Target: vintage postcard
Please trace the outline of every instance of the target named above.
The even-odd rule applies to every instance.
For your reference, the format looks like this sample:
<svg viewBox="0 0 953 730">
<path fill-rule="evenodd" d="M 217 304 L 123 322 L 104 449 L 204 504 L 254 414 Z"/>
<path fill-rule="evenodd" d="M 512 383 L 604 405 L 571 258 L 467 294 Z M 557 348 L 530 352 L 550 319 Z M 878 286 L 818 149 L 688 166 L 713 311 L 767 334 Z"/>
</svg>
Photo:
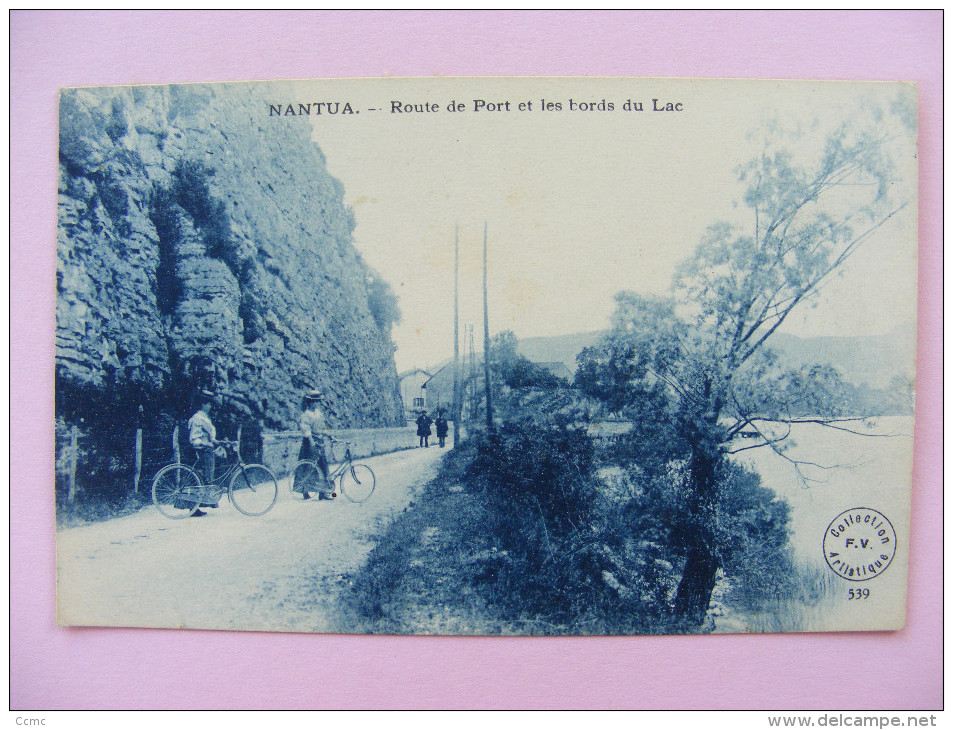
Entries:
<svg viewBox="0 0 953 730">
<path fill-rule="evenodd" d="M 383 634 L 594 635 L 895 630 L 904 627 L 912 476 L 917 279 L 917 87 L 898 83 L 610 78 L 419 78 L 298 81 L 63 89 L 60 98 L 55 379 L 56 390 L 57 620 L 60 625 Z"/>
</svg>

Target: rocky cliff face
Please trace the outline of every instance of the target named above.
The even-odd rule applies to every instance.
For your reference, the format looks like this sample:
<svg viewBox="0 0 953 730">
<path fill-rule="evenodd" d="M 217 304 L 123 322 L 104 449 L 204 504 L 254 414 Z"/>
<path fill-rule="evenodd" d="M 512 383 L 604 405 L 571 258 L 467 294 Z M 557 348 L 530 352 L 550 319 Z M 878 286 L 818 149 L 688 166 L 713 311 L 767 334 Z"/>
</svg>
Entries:
<svg viewBox="0 0 953 730">
<path fill-rule="evenodd" d="M 268 124 L 262 88 L 242 85 L 184 86 L 65 90 L 61 95 L 56 357 L 57 413 L 64 420 L 131 424 L 139 411 L 187 417 L 197 392 L 208 388 L 224 396 L 224 411 L 275 428 L 294 427 L 303 390 L 316 386 L 326 391 L 331 425 L 349 427 L 396 425 L 402 421 L 388 314 L 381 314 L 381 284 L 352 245 L 353 216 L 343 202 L 343 186 L 327 173 L 323 154 L 309 138 L 308 124 Z"/>
</svg>

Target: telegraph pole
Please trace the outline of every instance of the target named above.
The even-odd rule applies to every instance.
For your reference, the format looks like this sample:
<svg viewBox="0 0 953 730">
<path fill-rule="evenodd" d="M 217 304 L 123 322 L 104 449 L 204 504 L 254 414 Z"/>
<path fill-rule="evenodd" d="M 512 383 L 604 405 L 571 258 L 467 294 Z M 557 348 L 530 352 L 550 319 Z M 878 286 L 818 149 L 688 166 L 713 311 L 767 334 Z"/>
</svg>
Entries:
<svg viewBox="0 0 953 730">
<path fill-rule="evenodd" d="M 470 412 L 471 416 L 478 412 L 478 393 L 477 389 L 478 377 L 478 367 L 475 354 L 474 326 L 471 322 L 468 327 L 469 337 L 469 382 Z"/>
<path fill-rule="evenodd" d="M 488 317 L 487 274 L 487 224 L 485 220 L 484 229 L 483 252 L 483 288 L 484 322 L 484 367 L 487 435 L 491 436 L 493 432 L 493 420 L 491 394 L 492 390 L 489 359 L 490 355 L 490 341 Z"/>
<path fill-rule="evenodd" d="M 454 280 L 454 348 L 453 381 L 453 404 L 452 408 L 453 430 L 453 446 L 457 447 L 460 437 L 460 428 L 459 423 L 461 411 L 459 373 L 459 289 L 458 285 L 459 271 L 459 225 L 455 224 L 455 257 Z"/>
</svg>

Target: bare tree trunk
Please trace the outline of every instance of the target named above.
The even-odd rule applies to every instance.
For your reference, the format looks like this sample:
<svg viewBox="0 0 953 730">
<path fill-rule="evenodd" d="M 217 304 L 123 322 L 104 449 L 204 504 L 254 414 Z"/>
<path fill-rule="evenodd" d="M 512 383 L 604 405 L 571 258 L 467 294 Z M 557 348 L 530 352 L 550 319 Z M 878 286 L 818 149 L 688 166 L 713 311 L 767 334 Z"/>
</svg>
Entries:
<svg viewBox="0 0 953 730">
<path fill-rule="evenodd" d="M 492 392 L 489 360 L 490 352 L 490 341 L 488 319 L 487 272 L 487 225 L 485 221 L 484 230 L 483 261 L 483 288 L 484 322 L 484 371 L 485 381 L 486 415 L 487 434 L 491 435 L 493 431 Z"/>
<path fill-rule="evenodd" d="M 676 613 L 700 624 L 707 614 L 716 580 L 718 561 L 710 545 L 701 536 L 689 548 L 683 575 L 678 588 L 675 604 Z"/>
<path fill-rule="evenodd" d="M 699 442 L 693 445 L 690 467 L 690 487 L 689 508 L 691 516 L 690 535 L 684 570 L 675 598 L 675 613 L 699 624 L 704 620 L 709 607 L 719 565 L 715 541 L 716 470 L 719 456 L 717 450 L 699 434 Z"/>
</svg>

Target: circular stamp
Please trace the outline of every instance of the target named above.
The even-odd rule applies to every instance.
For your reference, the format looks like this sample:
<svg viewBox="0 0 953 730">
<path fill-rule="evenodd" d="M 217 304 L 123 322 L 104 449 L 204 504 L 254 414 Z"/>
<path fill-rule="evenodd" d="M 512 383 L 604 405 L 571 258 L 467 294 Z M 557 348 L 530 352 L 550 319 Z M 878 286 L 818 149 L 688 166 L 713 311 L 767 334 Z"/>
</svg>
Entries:
<svg viewBox="0 0 953 730">
<path fill-rule="evenodd" d="M 845 511 L 835 517 L 826 530 L 823 541 L 824 557 L 830 568 L 841 577 L 851 581 L 865 581 L 879 576 L 891 564 L 896 552 L 896 534 L 889 520 L 877 510 L 863 507 L 857 507 Z"/>
</svg>

